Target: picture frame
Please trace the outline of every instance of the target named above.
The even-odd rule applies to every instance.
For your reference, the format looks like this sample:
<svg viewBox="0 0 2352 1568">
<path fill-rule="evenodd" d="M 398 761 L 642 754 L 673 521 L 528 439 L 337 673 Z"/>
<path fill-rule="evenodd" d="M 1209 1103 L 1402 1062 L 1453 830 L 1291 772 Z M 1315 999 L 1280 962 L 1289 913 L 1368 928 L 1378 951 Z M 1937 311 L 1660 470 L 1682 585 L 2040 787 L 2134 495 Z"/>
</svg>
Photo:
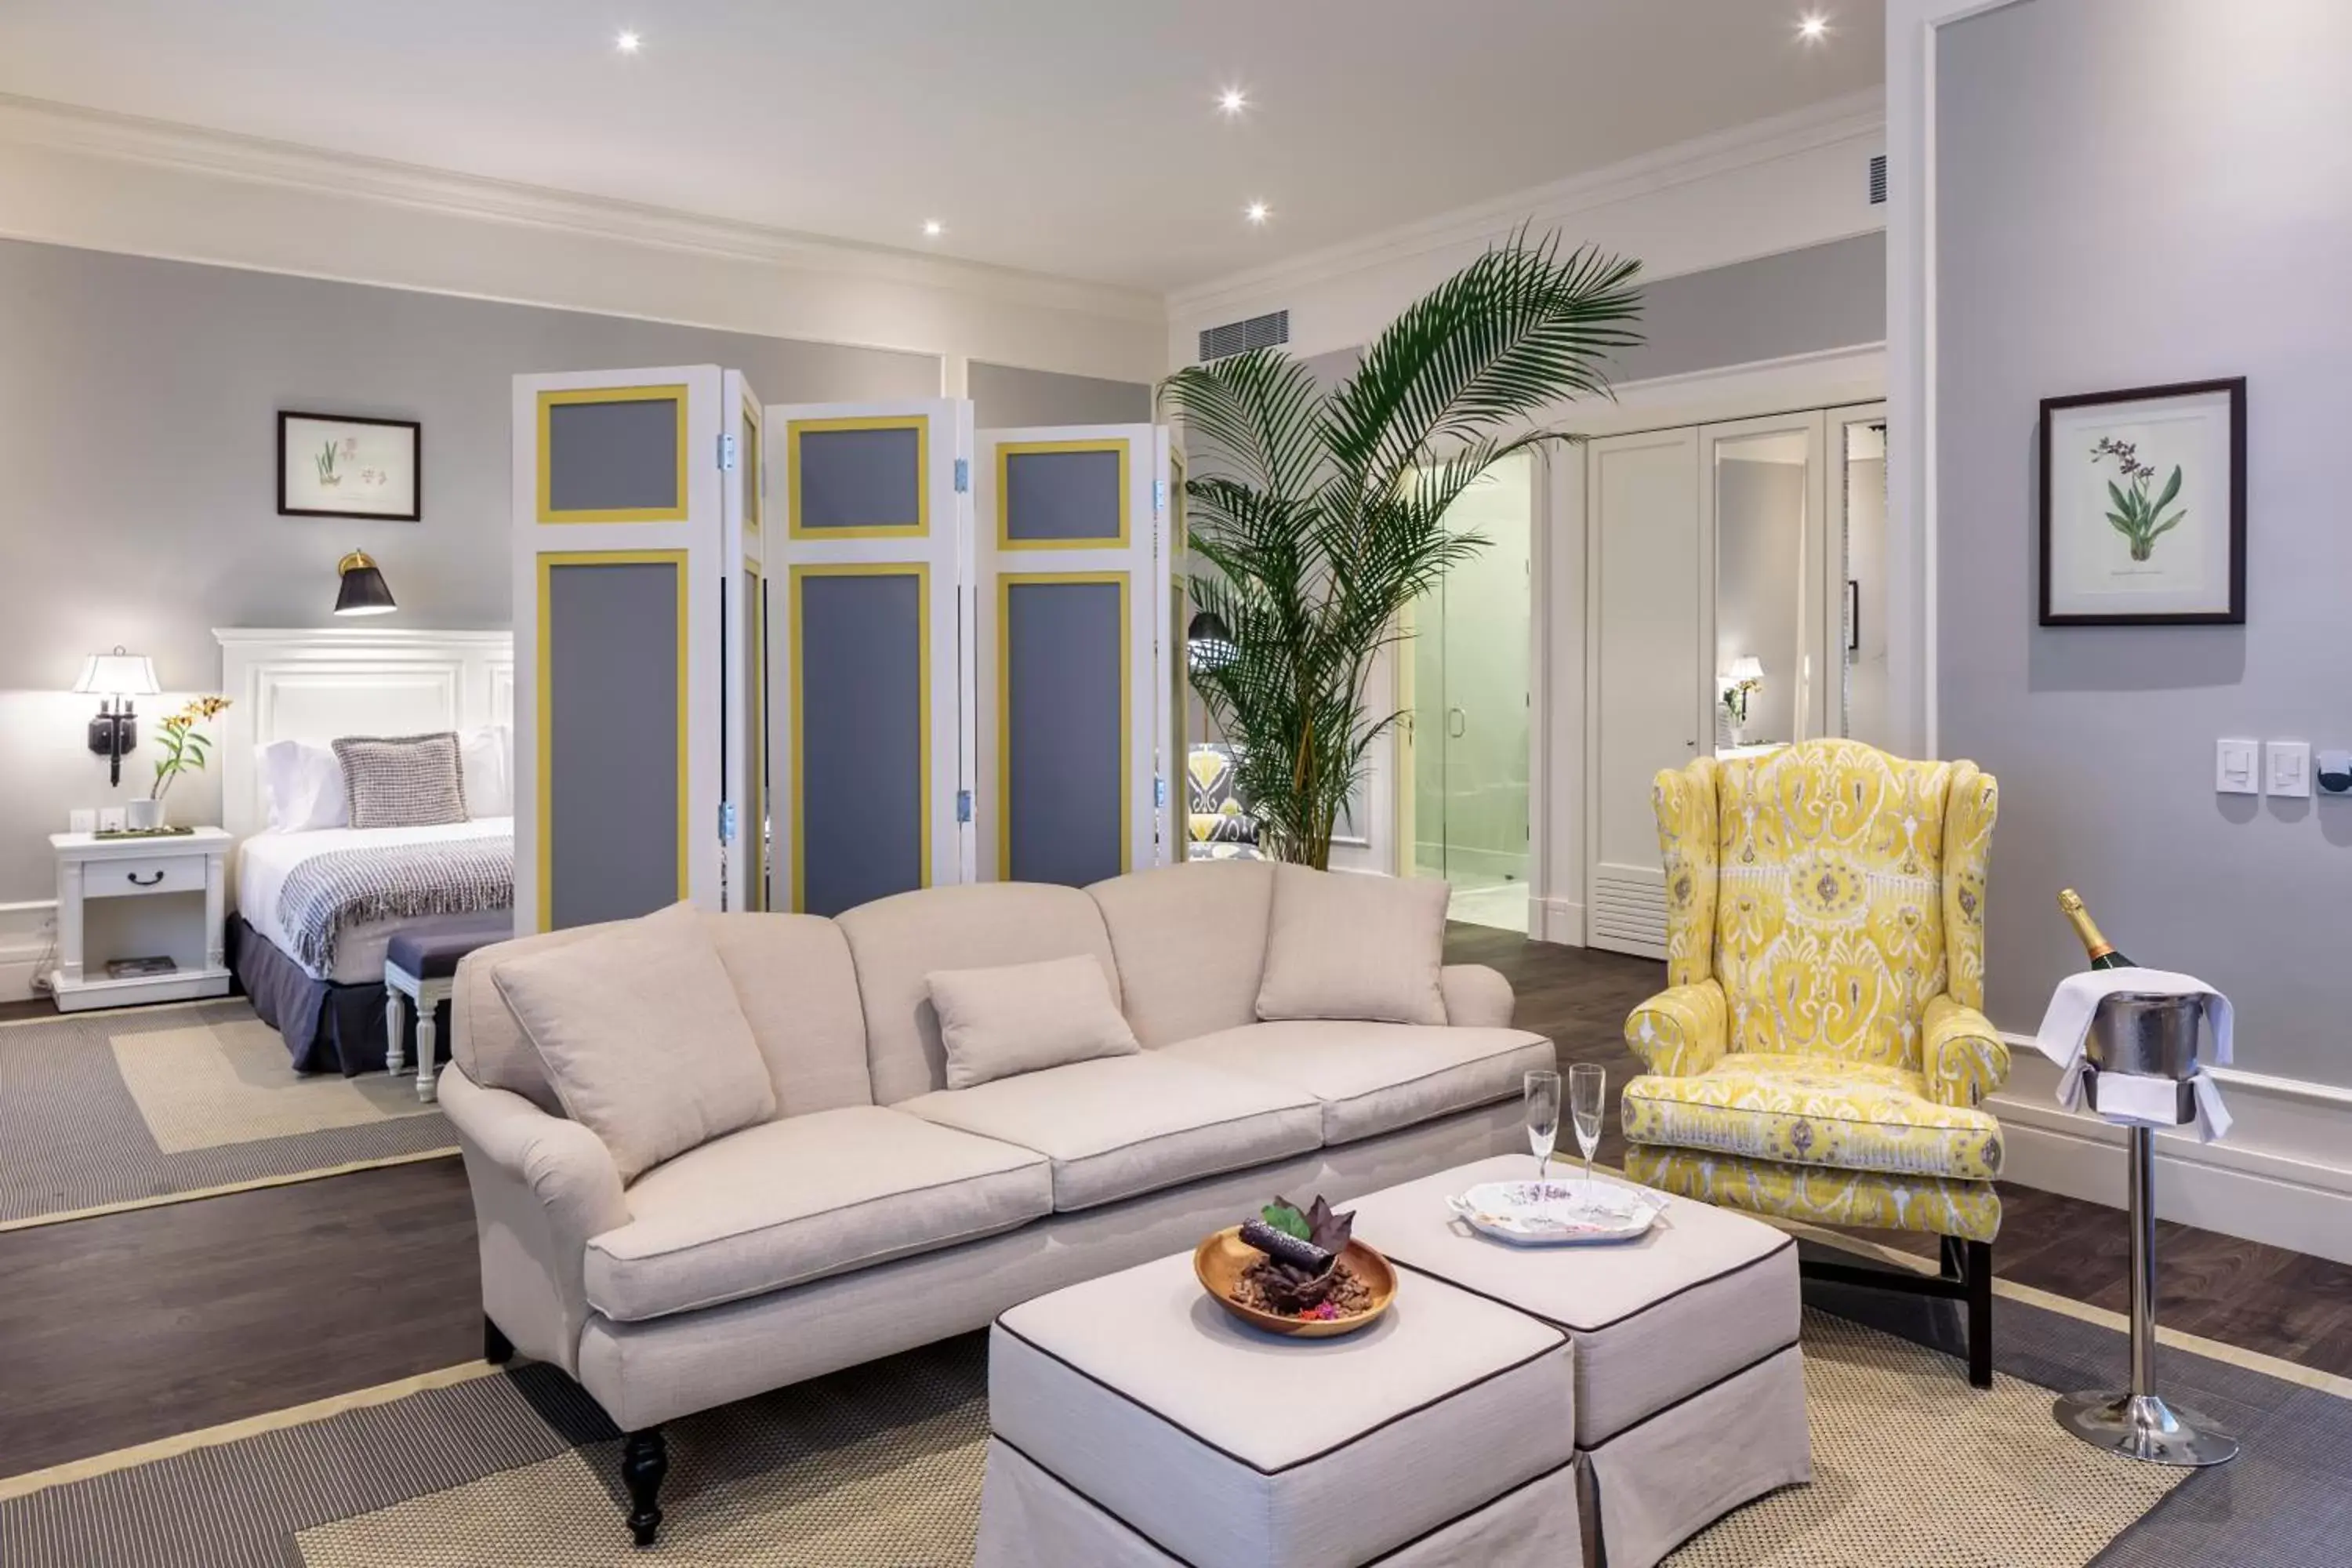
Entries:
<svg viewBox="0 0 2352 1568">
<path fill-rule="evenodd" d="M 2048 398 L 2040 405 L 2040 624 L 2046 626 L 2242 625 L 2246 617 L 2246 378 L 2234 377 Z"/>
<path fill-rule="evenodd" d="M 421 423 L 416 421 L 280 410 L 277 424 L 278 513 L 283 516 L 421 521 L 422 481 Z"/>
</svg>

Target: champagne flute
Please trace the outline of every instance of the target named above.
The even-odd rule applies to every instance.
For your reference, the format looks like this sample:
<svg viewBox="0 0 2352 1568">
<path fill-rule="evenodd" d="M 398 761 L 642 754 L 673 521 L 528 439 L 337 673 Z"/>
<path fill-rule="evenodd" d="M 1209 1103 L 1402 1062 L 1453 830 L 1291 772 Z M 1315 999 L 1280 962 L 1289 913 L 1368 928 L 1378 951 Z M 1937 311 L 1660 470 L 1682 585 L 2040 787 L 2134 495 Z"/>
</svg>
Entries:
<svg viewBox="0 0 2352 1568">
<path fill-rule="evenodd" d="M 1560 1114 L 1560 1076 L 1556 1070 L 1538 1069 L 1526 1072 L 1524 1082 L 1525 1120 L 1531 1150 L 1538 1161 L 1538 1184 L 1544 1181 L 1557 1142 Z"/>
<path fill-rule="evenodd" d="M 1596 1207 L 1592 1161 L 1599 1146 L 1605 1112 L 1606 1071 L 1600 1064 L 1578 1063 L 1570 1066 L 1569 1076 L 1570 1110 L 1574 1133 L 1586 1166 L 1581 1206 Z"/>
</svg>

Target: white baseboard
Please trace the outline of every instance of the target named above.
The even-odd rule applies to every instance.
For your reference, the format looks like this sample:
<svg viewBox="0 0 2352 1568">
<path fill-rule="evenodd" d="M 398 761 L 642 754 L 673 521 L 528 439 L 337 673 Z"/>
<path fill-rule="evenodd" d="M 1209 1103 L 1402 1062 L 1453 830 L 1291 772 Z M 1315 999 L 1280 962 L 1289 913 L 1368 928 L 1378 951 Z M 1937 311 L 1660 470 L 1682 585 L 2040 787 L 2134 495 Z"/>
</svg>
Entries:
<svg viewBox="0 0 2352 1568">
<path fill-rule="evenodd" d="M 2352 1091 L 2295 1080 L 2230 1072 L 2222 1088 L 2234 1124 L 2225 1141 L 2200 1145 L 2191 1134 L 2158 1133 L 2156 1142 L 2156 1196 L 2160 1218 L 2352 1264 Z M 2010 1084 L 1987 1105 L 2002 1121 L 2006 1149 L 2003 1180 L 2121 1208 L 2126 1203 L 2125 1130 L 2057 1104 L 2058 1070 L 2025 1037 L 2011 1036 L 2013 1067 Z"/>
<path fill-rule="evenodd" d="M 1537 930 L 1531 933 L 1537 941 L 1580 947 L 1585 946 L 1585 907 L 1581 902 L 1558 898 L 1546 898 L 1536 900 Z"/>
<path fill-rule="evenodd" d="M 52 952 L 55 909 L 54 900 L 40 900 L 0 905 L 0 1000 L 24 1000 L 37 995 L 32 984 Z"/>
</svg>

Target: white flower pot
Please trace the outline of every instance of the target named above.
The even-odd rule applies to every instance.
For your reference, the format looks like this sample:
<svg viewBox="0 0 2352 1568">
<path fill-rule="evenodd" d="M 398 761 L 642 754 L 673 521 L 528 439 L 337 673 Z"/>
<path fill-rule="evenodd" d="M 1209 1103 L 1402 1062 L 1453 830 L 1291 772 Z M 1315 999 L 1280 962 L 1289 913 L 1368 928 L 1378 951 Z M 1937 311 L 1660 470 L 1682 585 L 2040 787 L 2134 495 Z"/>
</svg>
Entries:
<svg viewBox="0 0 2352 1568">
<path fill-rule="evenodd" d="M 127 805 L 127 820 L 129 827 L 139 830 L 155 829 L 163 826 L 163 802 L 151 798 L 132 800 Z"/>
</svg>

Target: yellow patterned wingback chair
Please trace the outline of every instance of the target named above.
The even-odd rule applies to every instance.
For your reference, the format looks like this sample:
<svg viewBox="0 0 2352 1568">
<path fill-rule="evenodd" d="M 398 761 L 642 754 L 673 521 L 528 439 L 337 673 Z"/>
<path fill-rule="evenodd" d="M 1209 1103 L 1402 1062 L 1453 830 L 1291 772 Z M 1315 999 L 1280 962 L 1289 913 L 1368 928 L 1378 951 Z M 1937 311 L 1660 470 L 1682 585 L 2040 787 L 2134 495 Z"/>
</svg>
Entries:
<svg viewBox="0 0 2352 1568">
<path fill-rule="evenodd" d="M 2000 1226 L 2000 1127 L 1979 1103 L 2006 1079 L 2009 1052 L 1982 1013 L 1984 890 L 1997 784 L 1971 763 L 1905 761 L 1850 741 L 1816 739 L 1761 757 L 1699 761 L 1656 775 L 1654 796 L 1664 860 L 1669 988 L 1637 1006 L 1625 1024 L 1626 1041 L 1648 1069 L 1623 1090 L 1626 1172 L 1640 1182 L 1708 1203 L 1827 1226 L 1908 1229 L 1943 1237 L 1941 1274 L 1927 1277 L 1811 1262 L 1808 1273 L 1965 1300 L 1971 1381 L 1990 1385 L 1990 1245 Z"/>
</svg>

